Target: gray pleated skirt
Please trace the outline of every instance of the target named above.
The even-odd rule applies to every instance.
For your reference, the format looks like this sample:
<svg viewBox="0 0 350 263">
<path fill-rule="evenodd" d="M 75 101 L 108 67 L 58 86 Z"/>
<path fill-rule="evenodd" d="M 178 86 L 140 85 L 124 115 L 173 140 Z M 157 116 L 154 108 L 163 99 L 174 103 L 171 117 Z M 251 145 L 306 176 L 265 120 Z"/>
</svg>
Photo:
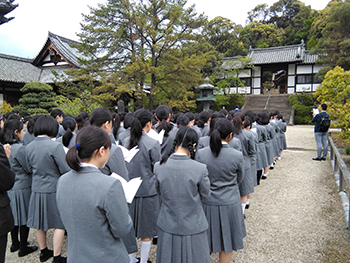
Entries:
<svg viewBox="0 0 350 263">
<path fill-rule="evenodd" d="M 10 203 L 11 208 L 14 220 L 14 225 L 17 226 L 27 225 L 28 213 L 29 204 L 31 193 L 31 187 L 30 187 L 23 189 L 11 190 L 7 192 L 11 202 Z"/>
<path fill-rule="evenodd" d="M 270 140 L 265 143 L 266 151 L 267 155 L 268 165 L 269 167 L 272 163 L 274 158 L 274 149 L 273 142 L 274 141 Z"/>
<path fill-rule="evenodd" d="M 247 195 L 254 192 L 254 182 L 252 176 L 251 167 L 250 163 L 249 158 L 245 158 L 244 161 L 245 162 L 244 169 L 244 176 L 243 180 L 239 183 L 239 187 L 240 195 L 243 196 Z"/>
<path fill-rule="evenodd" d="M 32 192 L 30 198 L 28 216 L 27 225 L 28 227 L 40 230 L 47 231 L 52 228 L 63 229 L 65 228 L 61 220 L 56 201 L 56 193 L 40 193 Z"/>
<path fill-rule="evenodd" d="M 158 228 L 158 235 L 157 254 L 156 263 L 211 263 L 210 253 L 208 245 L 208 237 L 206 231 L 202 232 L 198 234 L 190 235 L 175 235 L 165 232 Z"/>
<path fill-rule="evenodd" d="M 210 251 L 214 253 L 224 251 L 228 253 L 234 250 L 236 251 L 244 247 L 243 243 L 243 239 L 246 235 L 246 231 L 245 226 L 241 203 L 240 201 L 233 204 L 222 206 L 215 206 L 203 204 L 203 208 L 206 215 L 208 221 L 209 227 L 207 231 Z"/>
<path fill-rule="evenodd" d="M 135 232 L 135 236 L 138 238 L 146 238 L 153 237 L 157 235 L 157 224 L 156 224 L 158 216 L 159 208 L 159 200 L 157 195 L 149 197 L 135 197 L 130 207 L 131 218 L 133 219 L 133 223 Z"/>
<path fill-rule="evenodd" d="M 265 143 L 263 142 L 258 144 L 259 152 L 259 156 L 257 164 L 257 170 L 264 168 L 269 166 L 267 155 Z"/>
</svg>

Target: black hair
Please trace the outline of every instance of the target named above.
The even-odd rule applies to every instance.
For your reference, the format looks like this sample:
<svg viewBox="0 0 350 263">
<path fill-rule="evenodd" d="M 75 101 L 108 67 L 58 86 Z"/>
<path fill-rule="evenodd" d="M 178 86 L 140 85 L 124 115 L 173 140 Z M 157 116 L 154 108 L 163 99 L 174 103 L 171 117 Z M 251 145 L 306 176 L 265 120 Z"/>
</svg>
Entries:
<svg viewBox="0 0 350 263">
<path fill-rule="evenodd" d="M 127 113 L 125 112 L 120 112 L 118 113 L 120 121 L 121 122 L 125 121 L 124 120 L 124 118 Z"/>
<path fill-rule="evenodd" d="M 247 128 L 249 125 L 251 128 L 252 123 L 251 118 L 249 116 L 245 116 L 244 123 L 244 128 Z"/>
<path fill-rule="evenodd" d="M 48 115 L 42 115 L 36 120 L 34 128 L 34 135 L 35 137 L 39 135 L 46 135 L 52 138 L 56 137 L 58 132 L 58 123 L 52 116 Z"/>
<path fill-rule="evenodd" d="M 253 123 L 255 120 L 255 115 L 256 115 L 253 111 L 249 110 L 245 112 L 245 116 L 248 116 L 251 120 Z"/>
<path fill-rule="evenodd" d="M 156 129 L 158 133 L 162 130 L 164 129 L 165 132 L 164 135 L 166 138 L 169 134 L 169 133 L 173 127 L 173 126 L 171 123 L 167 122 L 168 117 L 169 119 L 170 113 L 170 108 L 164 105 L 159 105 L 156 110 L 156 117 L 160 123 L 159 124 Z"/>
<path fill-rule="evenodd" d="M 89 159 L 93 156 L 94 152 L 102 147 L 106 148 L 111 148 L 111 141 L 109 136 L 104 130 L 94 126 L 88 126 L 81 129 L 78 134 L 76 140 L 76 145 L 71 147 L 68 151 L 66 155 L 66 161 L 69 166 L 75 171 L 79 171 L 83 168 L 80 166 L 81 160 L 85 159 Z"/>
<path fill-rule="evenodd" d="M 112 124 L 113 128 L 112 129 L 112 133 L 115 139 L 117 139 L 118 129 L 119 131 L 120 125 L 120 118 L 118 114 L 116 113 L 112 113 L 112 120 L 113 120 Z"/>
<path fill-rule="evenodd" d="M 11 114 L 8 118 L 7 120 L 15 119 L 16 120 L 21 120 L 21 117 L 19 115 L 15 114 Z"/>
<path fill-rule="evenodd" d="M 185 115 L 189 120 L 190 121 L 195 120 L 195 115 L 194 114 L 190 112 L 186 112 Z"/>
<path fill-rule="evenodd" d="M 0 134 L 0 140 L 2 144 L 7 144 L 7 143 L 11 144 L 20 142 L 20 140 L 18 136 L 15 133 L 16 129 L 19 133 L 22 130 L 24 125 L 20 120 L 16 119 L 8 119 L 5 123 L 3 129 L 1 129 Z"/>
<path fill-rule="evenodd" d="M 269 122 L 269 117 L 268 113 L 263 111 L 263 112 L 260 113 L 260 115 L 259 124 L 263 125 L 267 125 Z"/>
<path fill-rule="evenodd" d="M 210 136 L 210 148 L 212 152 L 215 157 L 219 157 L 218 156 L 222 148 L 222 140 L 226 139 L 231 133 L 233 133 L 233 123 L 225 118 L 220 118 L 216 120 L 214 128 Z"/>
<path fill-rule="evenodd" d="M 58 109 L 53 109 L 50 114 L 53 118 L 56 118 L 58 116 L 64 116 L 64 112 L 62 110 Z"/>
<path fill-rule="evenodd" d="M 278 114 L 277 117 L 278 120 L 283 120 L 283 118 L 282 114 Z"/>
<path fill-rule="evenodd" d="M 198 143 L 198 137 L 197 132 L 193 129 L 189 127 L 180 127 L 176 134 L 176 136 L 174 140 L 173 145 L 171 149 L 168 154 L 163 157 L 160 163 L 161 164 L 165 163 L 169 157 L 169 156 L 175 152 L 176 147 L 180 146 L 190 151 L 190 155 L 191 159 L 195 159 L 195 151 L 193 147 L 193 145 Z"/>
<path fill-rule="evenodd" d="M 131 126 L 131 123 L 134 117 L 135 113 L 131 112 L 133 113 L 127 113 L 124 118 L 124 128 L 127 129 Z"/>
<path fill-rule="evenodd" d="M 236 116 L 232 119 L 233 127 L 234 125 L 233 130 L 235 134 L 240 134 L 242 131 L 242 119 L 238 116 Z"/>
<path fill-rule="evenodd" d="M 326 111 L 327 109 L 327 104 L 322 104 L 321 107 L 322 110 Z"/>
<path fill-rule="evenodd" d="M 235 108 L 240 108 L 240 104 L 237 103 L 235 106 Z"/>
<path fill-rule="evenodd" d="M 189 120 L 188 117 L 187 117 L 183 114 L 179 114 L 179 115 L 176 119 L 176 123 L 178 126 L 179 127 L 185 127 L 189 124 Z"/>
<path fill-rule="evenodd" d="M 112 121 L 112 115 L 110 111 L 104 108 L 96 108 L 91 112 L 90 119 L 90 124 L 94 126 L 96 126 L 100 128 L 104 123 Z"/>
<path fill-rule="evenodd" d="M 199 119 L 197 123 L 197 125 L 198 127 L 203 128 L 205 123 L 207 123 L 210 117 L 210 115 L 208 111 L 202 111 L 199 115 Z"/>
<path fill-rule="evenodd" d="M 65 117 L 62 122 L 62 125 L 65 131 L 64 135 L 62 137 L 62 144 L 66 147 L 68 147 L 70 141 L 73 136 L 73 133 L 71 133 L 75 130 L 76 126 L 76 120 L 72 117 Z"/>
<path fill-rule="evenodd" d="M 131 123 L 130 130 L 130 138 L 129 145 L 128 149 L 132 149 L 133 147 L 137 146 L 142 136 L 143 129 L 146 125 L 147 123 L 151 121 L 152 117 L 152 114 L 148 111 L 144 109 L 140 109 L 135 112 L 135 115 Z"/>
<path fill-rule="evenodd" d="M 226 118 L 226 115 L 228 115 L 228 111 L 226 109 L 222 109 L 218 112 L 222 113 Z"/>
<path fill-rule="evenodd" d="M 211 134 L 214 129 L 215 123 L 217 119 L 221 118 L 225 118 L 225 115 L 219 112 L 214 112 L 211 118 L 210 124 L 210 128 L 209 135 Z"/>
<path fill-rule="evenodd" d="M 89 119 L 89 115 L 88 113 L 83 111 L 79 115 L 75 117 L 76 122 L 78 125 L 78 129 L 79 129 L 83 128 L 85 124 L 88 120 Z"/>
</svg>

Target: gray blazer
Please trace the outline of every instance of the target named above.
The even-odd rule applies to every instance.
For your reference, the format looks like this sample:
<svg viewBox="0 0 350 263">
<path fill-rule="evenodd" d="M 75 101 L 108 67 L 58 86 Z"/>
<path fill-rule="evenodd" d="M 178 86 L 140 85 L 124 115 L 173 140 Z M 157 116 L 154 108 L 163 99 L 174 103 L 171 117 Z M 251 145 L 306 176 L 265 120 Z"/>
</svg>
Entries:
<svg viewBox="0 0 350 263">
<path fill-rule="evenodd" d="M 155 183 L 155 177 L 153 173 L 153 168 L 156 162 L 160 161 L 161 155 L 160 145 L 159 142 L 151 138 L 144 132 L 142 132 L 142 136 L 139 142 L 138 147 L 139 151 L 137 153 L 130 162 L 126 162 L 126 166 L 129 173 L 129 178 L 132 179 L 137 177 L 141 177 L 142 181 L 141 185 L 136 194 L 136 197 L 144 197 L 153 196 L 157 194 Z M 128 138 L 124 141 L 129 141 Z"/>
<path fill-rule="evenodd" d="M 167 156 L 169 153 L 173 145 L 173 143 L 175 139 L 178 129 L 176 126 L 173 126 L 173 127 L 169 132 L 168 136 L 164 136 L 163 139 L 163 141 L 161 147 L 161 157 Z"/>
<path fill-rule="evenodd" d="M 120 147 L 114 144 L 112 144 L 110 151 L 109 159 L 104 167 L 100 169 L 103 174 L 110 175 L 114 172 L 121 176 L 126 180 L 129 181 L 128 171 L 127 170 L 122 151 Z"/>
<path fill-rule="evenodd" d="M 124 140 L 128 139 L 126 138 L 130 136 L 130 127 L 128 128 L 118 135 L 118 138 L 119 144 L 125 147 L 128 147 L 128 145 L 124 145 L 126 141 Z"/>
<path fill-rule="evenodd" d="M 206 136 L 199 138 L 197 149 L 197 150 L 210 146 L 210 136 Z M 230 146 L 231 147 L 239 151 L 242 151 L 242 148 L 240 140 L 237 138 L 233 137 L 229 144 Z"/>
<path fill-rule="evenodd" d="M 72 171 L 65 174 L 58 180 L 56 197 L 58 209 L 63 223 L 68 232 L 68 252 L 67 256 L 68 262 L 78 263 L 81 262 L 93 262 L 116 263 L 114 262 L 128 263 L 129 259 L 128 254 L 121 238 L 129 233 L 132 226 L 132 221 L 129 215 L 129 211 L 120 181 L 114 178 L 103 175 L 99 170 L 93 167 L 83 167 L 80 172 Z"/>
<path fill-rule="evenodd" d="M 31 173 L 28 168 L 26 160 L 25 146 L 20 143 L 16 143 L 11 145 L 11 154 L 9 160 L 9 164 L 10 162 L 11 169 L 15 174 L 15 183 L 12 189 L 13 190 L 23 189 L 32 187 L 31 186 L 32 180 Z"/>
<path fill-rule="evenodd" d="M 229 205 L 240 201 L 240 194 L 238 185 L 243 178 L 244 162 L 242 153 L 232 148 L 228 144 L 224 144 L 217 158 L 214 156 L 209 147 L 204 148 L 198 151 L 195 158 L 200 162 L 206 164 L 209 172 L 211 195 L 208 200 L 203 202 L 208 205 Z"/>
<path fill-rule="evenodd" d="M 202 136 L 204 136 L 209 135 L 210 129 L 210 125 L 208 124 L 204 124 L 204 126 L 205 127 L 201 128 L 201 132 Z"/>
<path fill-rule="evenodd" d="M 163 231 L 177 235 L 190 235 L 199 233 L 205 231 L 208 227 L 208 223 L 202 207 L 202 200 L 207 199 L 210 195 L 210 184 L 208 176 L 208 171 L 206 166 L 191 159 L 186 155 L 180 155 L 172 154 L 165 164 L 156 163 L 154 170 L 157 182 L 157 187 L 162 201 L 158 218 L 157 224 Z"/>
<path fill-rule="evenodd" d="M 32 192 L 47 193 L 55 193 L 56 189 L 57 179 L 63 174 L 70 170 L 65 160 L 65 153 L 63 148 L 61 144 L 55 141 L 53 141 L 48 137 L 37 137 L 30 144 L 26 146 L 26 152 L 28 167 L 29 171 L 32 171 Z"/>
</svg>

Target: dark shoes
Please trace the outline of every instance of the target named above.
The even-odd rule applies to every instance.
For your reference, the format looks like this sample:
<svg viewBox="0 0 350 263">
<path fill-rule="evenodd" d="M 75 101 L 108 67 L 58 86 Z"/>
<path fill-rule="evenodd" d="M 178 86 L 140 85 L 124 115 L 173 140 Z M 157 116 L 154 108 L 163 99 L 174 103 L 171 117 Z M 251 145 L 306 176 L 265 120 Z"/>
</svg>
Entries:
<svg viewBox="0 0 350 263">
<path fill-rule="evenodd" d="M 47 249 L 42 250 L 40 254 L 40 262 L 44 262 L 48 260 L 49 258 L 53 257 L 53 250 L 50 250 L 46 248 Z"/>
<path fill-rule="evenodd" d="M 326 161 L 326 158 L 321 157 L 323 158 L 315 157 L 317 158 L 312 158 L 312 160 L 319 161 Z"/>
<path fill-rule="evenodd" d="M 20 246 L 19 242 L 18 244 L 12 244 L 10 247 L 10 251 L 13 252 L 17 252 L 15 251 L 19 250 Z"/>
<path fill-rule="evenodd" d="M 66 257 L 63 257 L 59 255 L 60 256 L 55 256 L 53 261 L 51 262 L 54 263 L 66 263 L 67 262 Z"/>
<path fill-rule="evenodd" d="M 250 204 L 247 204 L 245 207 L 245 209 L 249 209 Z"/>
<path fill-rule="evenodd" d="M 38 247 L 36 246 L 28 246 L 23 249 L 19 249 L 18 254 L 19 257 L 23 257 L 31 253 L 32 253 L 38 249 Z"/>
</svg>

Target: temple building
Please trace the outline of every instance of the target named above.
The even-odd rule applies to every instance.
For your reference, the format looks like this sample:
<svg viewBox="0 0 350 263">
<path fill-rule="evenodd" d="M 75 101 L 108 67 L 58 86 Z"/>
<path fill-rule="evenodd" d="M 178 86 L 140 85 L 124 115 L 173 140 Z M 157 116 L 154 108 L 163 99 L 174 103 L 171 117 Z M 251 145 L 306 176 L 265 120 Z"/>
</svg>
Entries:
<svg viewBox="0 0 350 263">
<path fill-rule="evenodd" d="M 230 87 L 230 93 L 239 93 L 259 95 L 260 94 L 265 94 L 268 89 L 273 94 L 290 94 L 298 92 L 315 92 L 317 88 L 321 83 L 315 76 L 319 71 L 322 66 L 315 64 L 318 58 L 318 54 L 311 54 L 305 47 L 304 40 L 298 45 L 292 45 L 266 48 L 250 49 L 246 57 L 250 59 L 248 66 L 253 68 L 247 68 L 239 73 L 239 78 L 246 84 L 242 87 Z M 228 57 L 224 59 L 223 66 L 227 69 L 233 65 L 237 65 L 234 62 L 239 60 L 240 57 Z M 231 76 L 227 75 L 221 77 L 226 78 Z"/>
<path fill-rule="evenodd" d="M 78 44 L 78 42 L 59 36 L 49 32 L 47 40 L 38 55 L 33 59 L 28 59 L 4 54 L 0 54 L 0 105 L 4 100 L 13 105 L 18 104 L 18 100 L 22 95 L 20 89 L 27 83 L 31 81 L 40 81 L 54 86 L 54 82 L 55 76 L 52 71 L 53 70 L 59 74 L 64 74 L 64 70 L 71 68 L 80 68 L 79 58 L 83 58 L 82 54 L 77 51 L 79 50 L 71 45 L 74 44 Z"/>
<path fill-rule="evenodd" d="M 0 25 L 8 22 L 13 19 L 14 19 L 14 17 L 10 17 L 10 18 L 5 17 L 5 15 L 6 15 L 12 11 L 19 6 L 17 5 L 19 4 L 11 4 L 15 1 L 13 0 L 0 0 Z"/>
</svg>

